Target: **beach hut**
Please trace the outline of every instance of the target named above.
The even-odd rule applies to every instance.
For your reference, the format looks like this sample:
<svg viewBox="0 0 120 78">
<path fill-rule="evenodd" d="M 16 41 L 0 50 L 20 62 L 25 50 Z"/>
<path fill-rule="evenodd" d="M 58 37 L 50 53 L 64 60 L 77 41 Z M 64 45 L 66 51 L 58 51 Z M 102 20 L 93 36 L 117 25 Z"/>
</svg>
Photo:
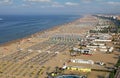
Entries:
<svg viewBox="0 0 120 78">
<path fill-rule="evenodd" d="M 70 55 L 73 56 L 79 55 L 82 54 L 92 54 L 90 49 L 83 49 L 73 48 L 75 49 L 71 50 Z"/>
<path fill-rule="evenodd" d="M 85 47 L 90 48 L 98 48 L 98 46 L 88 45 Z"/>
<path fill-rule="evenodd" d="M 101 52 L 107 52 L 109 50 L 107 49 L 100 49 Z"/>
<path fill-rule="evenodd" d="M 111 40 L 100 39 L 96 39 L 93 41 L 100 42 L 111 42 Z"/>
<path fill-rule="evenodd" d="M 83 72 L 91 72 L 91 69 L 90 68 L 86 68 L 78 66 L 70 66 L 72 67 L 68 66 L 67 69 L 68 70 L 76 71 Z"/>
<path fill-rule="evenodd" d="M 94 61 L 90 60 L 77 59 L 71 59 L 72 64 L 73 63 L 77 63 L 88 64 L 94 64 Z"/>
<path fill-rule="evenodd" d="M 99 46 L 100 49 L 107 49 L 107 47 L 105 46 Z"/>
</svg>

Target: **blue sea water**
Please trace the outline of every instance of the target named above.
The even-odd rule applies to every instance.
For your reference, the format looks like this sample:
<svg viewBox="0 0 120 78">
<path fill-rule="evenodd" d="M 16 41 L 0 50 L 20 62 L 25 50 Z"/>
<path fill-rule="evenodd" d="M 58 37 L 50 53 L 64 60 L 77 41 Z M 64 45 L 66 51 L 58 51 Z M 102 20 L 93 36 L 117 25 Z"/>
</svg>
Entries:
<svg viewBox="0 0 120 78">
<path fill-rule="evenodd" d="M 81 17 L 82 16 L 74 15 L 0 15 L 0 44 L 11 41 L 17 39 L 22 38 L 35 33 L 41 31 L 51 28 L 55 26 L 56 26 L 70 22 L 77 19 Z"/>
</svg>

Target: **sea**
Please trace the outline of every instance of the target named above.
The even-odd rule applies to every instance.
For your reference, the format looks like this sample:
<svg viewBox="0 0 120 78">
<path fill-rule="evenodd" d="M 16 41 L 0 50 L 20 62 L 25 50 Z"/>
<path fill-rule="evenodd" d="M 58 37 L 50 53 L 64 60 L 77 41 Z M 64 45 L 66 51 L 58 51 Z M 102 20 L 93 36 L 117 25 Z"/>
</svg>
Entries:
<svg viewBox="0 0 120 78">
<path fill-rule="evenodd" d="M 68 23 L 69 22 L 71 22 L 77 19 L 83 17 L 80 15 L 0 15 L 0 44 L 1 44 L 12 41 L 18 39 L 23 38 L 30 35 L 35 33 L 38 32 L 43 31 L 56 26 Z"/>
</svg>

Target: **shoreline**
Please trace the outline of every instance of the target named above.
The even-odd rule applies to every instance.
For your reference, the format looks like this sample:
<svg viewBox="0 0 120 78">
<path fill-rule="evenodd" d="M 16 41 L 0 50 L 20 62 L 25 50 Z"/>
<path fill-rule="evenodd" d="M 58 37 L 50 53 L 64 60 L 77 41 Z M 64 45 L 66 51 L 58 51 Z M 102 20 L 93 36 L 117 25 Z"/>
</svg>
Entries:
<svg viewBox="0 0 120 78">
<path fill-rule="evenodd" d="M 105 22 L 107 20 L 102 20 L 93 16 L 85 16 L 85 17 L 78 19 L 72 22 L 66 24 L 53 27 L 47 30 L 42 32 L 38 32 L 28 37 L 27 37 L 20 41 L 12 43 L 12 41 L 10 45 L 4 47 L 0 47 L 1 53 L 0 55 L 1 59 L 0 61 L 2 70 L 1 71 L 2 76 L 0 77 L 4 77 L 10 76 L 10 78 L 14 78 L 12 77 L 19 78 L 36 78 L 34 77 L 42 78 L 46 78 L 47 76 L 46 72 L 47 73 L 49 73 L 54 71 L 56 67 L 63 67 L 64 65 L 71 66 L 77 66 L 84 67 L 92 69 L 100 69 L 104 70 L 108 69 L 106 67 L 113 67 L 116 63 L 118 59 L 116 59 L 120 53 L 116 52 L 118 51 L 112 51 L 114 52 L 109 54 L 100 50 L 102 49 L 99 47 L 98 47 L 94 49 L 91 48 L 90 55 L 82 54 L 75 56 L 71 56 L 70 50 L 73 48 L 80 48 L 81 46 L 79 45 L 80 40 L 85 39 L 85 40 L 87 43 L 97 43 L 96 41 L 92 41 L 88 40 L 88 42 L 86 40 L 87 39 L 93 37 L 98 37 L 108 39 L 110 38 L 111 40 L 111 35 L 99 34 L 88 33 L 88 31 L 92 29 L 94 30 L 96 27 L 98 22 L 101 21 L 101 24 Z M 84 74 L 88 76 L 88 78 L 95 78 L 99 76 L 104 76 L 109 75 L 109 72 L 93 71 L 89 72 L 91 73 L 84 72 Z M 80 64 L 71 62 L 67 62 L 71 60 L 72 59 L 77 59 L 91 60 L 95 63 L 94 64 Z M 108 43 L 105 42 L 103 47 L 113 47 L 112 42 Z M 96 63 L 98 62 L 102 62 L 107 65 L 105 67 L 97 64 Z M 82 47 L 84 51 L 90 47 L 88 46 L 84 47 L 85 46 Z M 79 74 L 79 75 L 83 73 L 82 71 L 77 73 Z M 77 74 L 75 70 L 75 73 L 73 70 L 73 73 Z M 72 69 L 69 74 L 71 74 Z M 7 70 L 4 69 L 7 68 Z"/>
<path fill-rule="evenodd" d="M 20 42 L 22 40 L 26 39 L 37 36 L 38 35 L 40 35 L 44 33 L 45 32 L 51 31 L 59 28 L 59 27 L 71 24 L 81 19 L 82 18 L 84 18 L 84 16 L 81 16 L 81 17 L 74 20 L 70 22 L 65 23 L 58 25 L 52 27 L 44 30 L 42 30 L 38 32 L 34 33 L 30 35 L 28 35 L 24 37 L 13 40 L 7 42 L 1 43 L 0 42 L 0 47 L 8 46 L 14 43 Z"/>
<path fill-rule="evenodd" d="M 62 34 L 64 35 L 68 33 L 68 35 L 77 34 L 78 34 L 78 35 L 83 37 L 87 31 L 88 32 L 90 29 L 94 28 L 94 26 L 90 26 L 88 25 L 82 26 L 80 23 L 84 23 L 83 24 L 88 21 L 89 24 L 89 20 L 91 23 L 91 19 L 94 19 L 94 22 L 96 18 L 92 17 L 94 16 L 86 15 L 86 16 L 82 16 L 82 17 L 75 20 L 71 22 L 56 26 L 43 31 L 38 32 L 34 34 L 27 36 L 26 37 L 11 41 L 0 45 L 0 49 L 1 51 L 0 56 L 2 56 L 2 57 L 13 53 L 18 51 L 20 49 L 26 50 L 30 47 L 45 41 L 50 40 L 50 37 L 51 39 L 53 35 L 54 36 L 57 34 Z M 45 39 L 44 37 L 45 35 Z M 77 25 L 79 26 L 76 26 Z"/>
</svg>

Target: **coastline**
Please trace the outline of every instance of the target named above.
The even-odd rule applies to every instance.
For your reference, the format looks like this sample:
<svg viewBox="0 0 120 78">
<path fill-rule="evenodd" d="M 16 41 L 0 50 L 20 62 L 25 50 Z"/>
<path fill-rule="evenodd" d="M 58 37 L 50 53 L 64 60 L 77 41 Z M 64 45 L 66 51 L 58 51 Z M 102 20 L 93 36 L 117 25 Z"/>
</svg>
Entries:
<svg viewBox="0 0 120 78">
<path fill-rule="evenodd" d="M 69 29 L 69 26 L 74 25 L 81 20 L 87 17 L 85 16 L 81 17 L 83 18 L 79 18 L 71 22 L 56 26 L 53 27 L 43 31 L 38 32 L 34 34 L 27 36 L 26 37 L 11 41 L 0 45 L 0 49 L 1 51 L 0 56 L 5 56 L 13 53 L 18 51 L 18 46 L 20 46 L 20 48 L 24 50 L 28 48 L 41 42 L 43 42 L 50 39 L 48 38 L 53 36 L 52 35 L 57 33 L 59 33 L 57 32 L 62 33 L 61 29 L 66 29 L 67 26 Z M 85 32 L 89 30 L 92 28 L 88 26 L 86 27 L 81 27 L 80 31 L 81 30 L 80 33 L 87 33 Z M 44 35 L 46 35 L 47 33 L 47 38 L 39 38 L 39 36 Z M 85 28 L 83 30 L 81 29 L 83 28 Z M 28 40 L 31 39 L 30 41 Z M 71 31 L 73 30 L 69 30 Z M 79 29 L 78 32 L 79 33 Z M 72 32 L 68 32 L 70 33 Z"/>
<path fill-rule="evenodd" d="M 88 75 L 88 78 L 95 78 L 99 76 L 105 76 L 109 75 L 109 72 L 95 71 L 93 70 L 92 72 L 92 69 L 101 69 L 106 70 L 107 68 L 103 66 L 97 65 L 96 62 L 101 61 L 106 64 L 107 64 L 108 67 L 112 67 L 115 63 L 116 64 L 118 59 L 116 59 L 119 54 L 117 51 L 113 51 L 115 52 L 109 54 L 101 51 L 97 48 L 99 50 L 92 50 L 92 54 L 88 55 L 84 54 L 81 54 L 77 56 L 71 56 L 70 53 L 71 48 L 80 48 L 79 43 L 80 45 L 80 40 L 83 41 L 81 40 L 88 37 L 86 36 L 101 36 L 102 35 L 90 33 L 88 31 L 92 29 L 94 30 L 96 27 L 98 22 L 102 20 L 93 16 L 86 16 L 84 17 L 69 23 L 51 28 L 45 31 L 36 33 L 32 35 L 22 39 L 20 41 L 16 42 L 10 42 L 12 43 L 5 46 L 1 46 L 0 49 L 1 50 L 0 55 L 0 60 L 2 71 L 1 69 L 2 74 L 1 77 L 5 77 L 6 78 L 8 76 L 11 78 L 15 77 L 18 78 L 36 78 L 34 77 L 42 78 L 46 78 L 47 76 L 46 72 L 47 73 L 49 73 L 54 71 L 56 67 L 63 67 L 67 62 L 67 66 L 79 66 L 86 67 L 91 69 L 91 72 L 89 73 L 86 72 L 86 75 Z M 90 64 L 81 64 L 69 62 L 68 61 L 72 59 L 77 59 L 75 58 L 80 59 L 88 60 L 92 60 L 96 63 L 92 65 Z M 105 43 L 105 46 L 108 46 L 113 47 L 112 42 Z M 79 72 L 79 76 L 80 75 L 84 72 Z M 104 18 L 101 22 L 105 22 Z M 70 71 L 70 73 L 69 74 L 73 72 L 75 73 L 74 71 Z M 87 47 L 83 47 L 84 50 Z M 108 35 L 108 37 L 112 37 L 110 36 Z M 7 68 L 7 70 L 4 69 Z M 6 74 L 7 71 L 7 76 Z M 5 68 L 4 66 L 5 64 Z"/>
<path fill-rule="evenodd" d="M 3 43 L 0 44 L 0 47 L 3 47 L 8 46 L 14 43 L 20 42 L 22 40 L 26 39 L 37 36 L 38 35 L 40 35 L 44 33 L 45 32 L 53 31 L 54 30 L 59 28 L 59 27 L 71 24 L 77 21 L 82 18 L 84 18 L 84 16 L 81 17 L 76 19 L 70 22 L 61 24 L 59 25 L 54 26 L 50 28 L 37 32 L 30 35 L 25 36 L 27 37 L 20 38 L 13 40 Z"/>
</svg>

